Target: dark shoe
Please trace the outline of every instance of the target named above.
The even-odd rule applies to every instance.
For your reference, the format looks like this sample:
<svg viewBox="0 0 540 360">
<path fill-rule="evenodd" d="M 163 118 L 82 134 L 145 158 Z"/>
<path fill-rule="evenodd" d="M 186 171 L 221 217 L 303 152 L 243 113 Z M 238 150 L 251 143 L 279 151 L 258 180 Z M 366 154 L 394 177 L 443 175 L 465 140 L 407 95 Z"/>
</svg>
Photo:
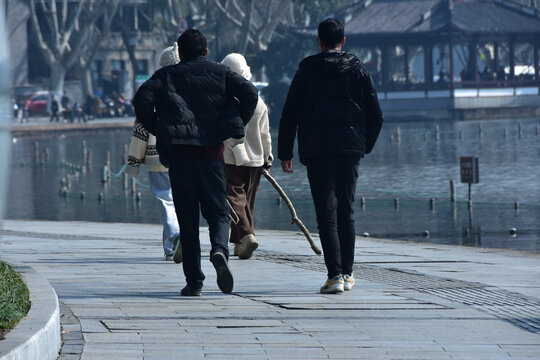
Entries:
<svg viewBox="0 0 540 360">
<path fill-rule="evenodd" d="M 202 289 L 192 288 L 188 285 L 186 285 L 181 291 L 181 295 L 184 296 L 201 296 L 202 291 L 200 290 Z"/>
<path fill-rule="evenodd" d="M 233 277 L 228 265 L 228 263 L 224 253 L 220 252 L 216 252 L 210 257 L 210 261 L 211 261 L 216 270 L 217 278 L 217 283 L 219 288 L 223 293 L 228 294 L 232 293 L 233 287 Z"/>
</svg>

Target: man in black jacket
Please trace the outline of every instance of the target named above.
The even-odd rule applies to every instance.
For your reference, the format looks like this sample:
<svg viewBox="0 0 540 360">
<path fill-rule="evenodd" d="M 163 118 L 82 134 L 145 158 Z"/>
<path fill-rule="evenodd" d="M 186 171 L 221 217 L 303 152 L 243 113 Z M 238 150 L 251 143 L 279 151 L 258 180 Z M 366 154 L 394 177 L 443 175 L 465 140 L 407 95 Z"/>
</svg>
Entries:
<svg viewBox="0 0 540 360">
<path fill-rule="evenodd" d="M 223 293 L 231 293 L 233 288 L 233 278 L 228 265 L 228 245 L 229 211 L 226 199 L 226 176 L 222 141 L 232 136 L 242 136 L 244 126 L 252 116 L 258 100 L 257 90 L 251 83 L 222 65 L 207 60 L 207 45 L 205 36 L 197 30 L 188 29 L 177 40 L 181 62 L 176 65 L 166 66 L 155 72 L 153 76 L 138 89 L 133 101 L 137 117 L 148 131 L 155 135 L 161 163 L 168 166 L 174 203 L 180 227 L 183 263 L 183 268 L 187 284 L 180 293 L 185 296 L 200 296 L 205 276 L 201 269 L 201 261 L 199 233 L 199 205 L 203 216 L 208 221 L 211 246 L 210 260 L 216 269 L 218 286 Z"/>
<path fill-rule="evenodd" d="M 298 130 L 298 149 L 300 162 L 307 166 L 307 172 L 315 207 L 321 242 L 329 278 L 320 289 L 321 293 L 337 293 L 351 289 L 354 284 L 353 272 L 355 236 L 353 208 L 359 161 L 366 154 L 370 153 L 382 127 L 383 117 L 370 75 L 355 55 L 341 50 L 345 42 L 343 25 L 335 19 L 327 19 L 320 24 L 318 30 L 318 41 L 321 53 L 306 58 L 302 61 L 290 87 L 279 125 L 278 154 L 284 172 L 292 173 L 293 142 Z"/>
</svg>

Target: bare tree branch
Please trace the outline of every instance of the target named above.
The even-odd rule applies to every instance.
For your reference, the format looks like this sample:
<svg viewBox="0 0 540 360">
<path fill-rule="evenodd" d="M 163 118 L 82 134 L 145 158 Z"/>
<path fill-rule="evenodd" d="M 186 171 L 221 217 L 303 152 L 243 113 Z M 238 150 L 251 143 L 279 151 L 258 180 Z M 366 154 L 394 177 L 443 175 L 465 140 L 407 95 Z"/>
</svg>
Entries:
<svg viewBox="0 0 540 360">
<path fill-rule="evenodd" d="M 235 17 L 223 6 L 219 0 L 214 0 L 214 3 L 217 7 L 226 17 L 229 20 L 234 24 L 237 26 L 241 27 L 243 23 Z"/>
</svg>

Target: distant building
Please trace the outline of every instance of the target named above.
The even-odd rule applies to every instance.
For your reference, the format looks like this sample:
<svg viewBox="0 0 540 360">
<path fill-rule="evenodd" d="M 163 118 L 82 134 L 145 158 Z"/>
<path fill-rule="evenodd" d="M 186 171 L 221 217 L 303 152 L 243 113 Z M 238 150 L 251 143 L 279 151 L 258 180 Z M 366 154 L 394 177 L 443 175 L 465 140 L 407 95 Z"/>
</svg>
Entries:
<svg viewBox="0 0 540 360">
<path fill-rule="evenodd" d="M 540 10 L 509 0 L 365 0 L 336 12 L 333 16 L 343 21 L 346 29 L 347 49 L 358 55 L 371 73 L 377 88 L 383 109 L 388 117 L 431 118 L 467 118 L 520 116 L 529 117 L 540 116 L 540 71 L 539 67 L 540 35 Z M 316 29 L 300 29 L 295 32 L 301 36 L 315 36 Z"/>
<path fill-rule="evenodd" d="M 111 33 L 100 46 L 91 65 L 91 78 L 94 91 L 100 94 L 116 92 L 130 98 L 133 94 L 133 86 L 137 84 L 137 78 L 144 79 L 155 71 L 163 46 L 163 37 L 155 31 L 153 22 L 154 14 L 151 4 L 144 0 L 126 0 L 121 3 L 112 24 Z M 50 71 L 38 47 L 32 29 L 29 6 L 25 0 L 14 0 L 8 2 L 7 24 L 10 48 L 11 66 L 11 82 L 15 95 L 26 96 L 39 89 L 47 89 Z M 75 65 L 67 74 L 66 85 L 77 97 L 81 97 L 80 72 Z M 120 31 L 121 25 L 126 29 L 128 46 L 133 46 L 137 67 L 133 68 L 125 43 Z"/>
</svg>

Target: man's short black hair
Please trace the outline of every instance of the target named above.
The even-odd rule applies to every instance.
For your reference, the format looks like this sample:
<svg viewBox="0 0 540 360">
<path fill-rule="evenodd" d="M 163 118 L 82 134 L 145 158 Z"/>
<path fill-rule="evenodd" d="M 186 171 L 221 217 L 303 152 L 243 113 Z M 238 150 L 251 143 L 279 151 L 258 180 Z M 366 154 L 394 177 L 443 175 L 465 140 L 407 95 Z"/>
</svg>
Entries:
<svg viewBox="0 0 540 360">
<path fill-rule="evenodd" d="M 206 50 L 207 46 L 207 42 L 206 38 L 199 30 L 193 29 L 188 29 L 181 34 L 177 40 L 178 46 L 182 53 L 183 57 L 192 57 L 200 55 L 205 55 Z"/>
<path fill-rule="evenodd" d="M 318 36 L 321 42 L 328 47 L 334 47 L 340 44 L 344 37 L 344 25 L 336 19 L 328 18 L 323 21 L 319 24 L 318 31 Z"/>
</svg>

